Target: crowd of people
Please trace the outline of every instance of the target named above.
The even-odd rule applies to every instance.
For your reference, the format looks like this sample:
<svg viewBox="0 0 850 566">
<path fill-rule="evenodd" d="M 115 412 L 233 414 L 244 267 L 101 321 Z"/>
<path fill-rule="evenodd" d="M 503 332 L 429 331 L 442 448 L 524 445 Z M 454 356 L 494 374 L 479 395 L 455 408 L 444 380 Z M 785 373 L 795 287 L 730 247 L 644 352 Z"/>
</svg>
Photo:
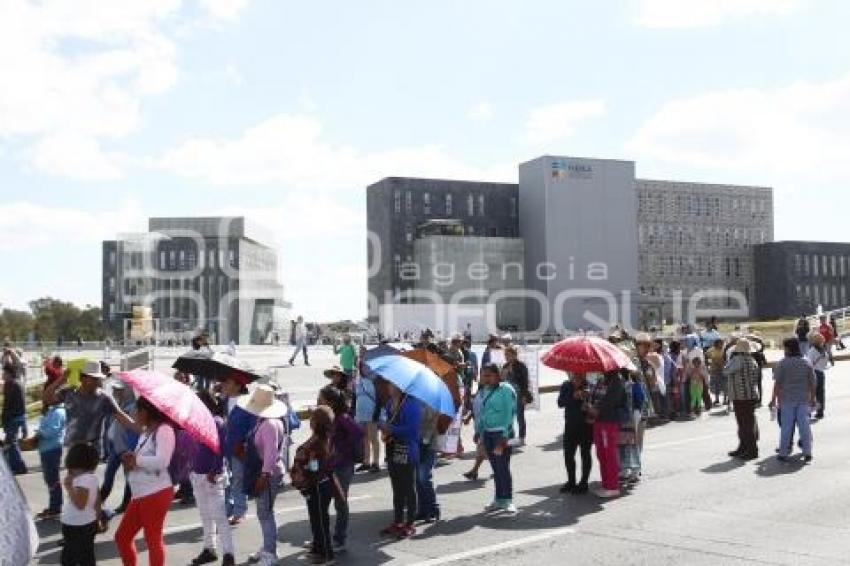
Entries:
<svg viewBox="0 0 850 566">
<path fill-rule="evenodd" d="M 104 364 L 89 361 L 80 371 L 79 382 L 70 387 L 61 358 L 45 361 L 48 378 L 42 397 L 42 418 L 32 438 L 27 435 L 24 393 L 18 378 L 19 357 L 8 348 L 3 353 L 5 455 L 14 474 L 27 473 L 20 450 L 28 444 L 38 450 L 49 502 L 37 519 L 61 521 L 63 540 L 61 564 L 95 564 L 94 541 L 120 515 L 114 541 L 124 565 L 137 565 L 136 535 L 143 531 L 150 565 L 167 563 L 162 528 L 175 496 L 184 504 L 196 504 L 203 528 L 203 545 L 192 564 L 235 564 L 237 551 L 233 531 L 245 521 L 249 498 L 254 500 L 263 546 L 248 559 L 262 565 L 278 563 L 275 498 L 286 482 L 304 496 L 312 536 L 306 550 L 312 564 L 329 564 L 346 547 L 350 516 L 348 493 L 355 474 L 374 474 L 386 467 L 392 493 L 392 519 L 379 535 L 401 540 L 417 533 L 417 526 L 442 519 L 432 473 L 438 459 L 452 459 L 465 452 L 457 428 L 471 425 L 476 458 L 472 468 L 463 474 L 469 481 L 478 481 L 484 461 L 492 468 L 494 493 L 484 512 L 515 516 L 511 459 L 526 443 L 525 409 L 534 401 L 528 370 L 509 337 L 490 337 L 479 363 L 469 336 L 458 334 L 443 342 L 425 331 L 414 347 L 428 350 L 453 370 L 462 399 L 455 420 L 455 443 L 447 442 L 441 414 L 368 369 L 366 347 L 356 348 L 348 336 L 334 349 L 340 364 L 323 372 L 329 381 L 319 391 L 309 419 L 309 438 L 292 453 L 292 434 L 301 424 L 285 393 L 274 383 L 251 386 L 235 375 L 216 380 L 177 371 L 175 379 L 193 387 L 215 420 L 221 451 L 191 441 L 151 400 L 138 396 Z M 725 340 L 682 329 L 674 339 L 661 339 L 642 332 L 633 337 L 617 327 L 607 339 L 625 352 L 633 363 L 614 372 L 569 374 L 560 389 L 556 403 L 564 411 L 563 452 L 566 480 L 560 492 L 579 496 L 589 492 L 594 448 L 602 482 L 595 495 L 612 498 L 642 481 L 645 431 L 670 421 L 692 419 L 713 408 L 735 414 L 739 444 L 728 455 L 747 461 L 759 457 L 759 432 L 755 412 L 763 403 L 762 370 L 767 363 L 757 337 L 734 334 Z M 792 452 L 795 427 L 804 461 L 812 461 L 811 418 L 824 418 L 826 372 L 832 363 L 831 346 L 837 339 L 827 319 L 818 329 L 797 327 L 798 336 L 784 340 L 784 358 L 773 368 L 774 388 L 768 403 L 782 430 L 777 458 L 785 462 Z M 116 508 L 108 506 L 117 472 L 123 471 L 126 487 Z M 105 460 L 104 481 L 99 483 L 94 471 Z M 185 475 L 176 471 L 179 458 L 188 459 Z M 335 505 L 335 523 L 330 523 L 330 504 Z M 303 343 L 295 349 L 307 360 Z"/>
</svg>

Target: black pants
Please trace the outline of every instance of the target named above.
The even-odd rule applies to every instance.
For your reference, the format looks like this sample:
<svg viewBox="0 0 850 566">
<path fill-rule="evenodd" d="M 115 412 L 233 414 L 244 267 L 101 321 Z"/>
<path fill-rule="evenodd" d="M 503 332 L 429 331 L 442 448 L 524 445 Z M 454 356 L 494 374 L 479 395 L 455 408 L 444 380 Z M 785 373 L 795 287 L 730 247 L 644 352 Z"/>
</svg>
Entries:
<svg viewBox="0 0 850 566">
<path fill-rule="evenodd" d="M 520 440 L 525 440 L 526 436 L 525 402 L 522 398 L 522 395 L 518 395 L 517 400 L 516 415 L 518 426 L 518 436 Z"/>
<path fill-rule="evenodd" d="M 563 445 L 564 457 L 568 478 L 568 483 L 572 485 L 576 483 L 576 463 L 575 459 L 576 451 L 580 448 L 582 471 L 580 483 L 587 484 L 592 467 L 592 429 L 588 424 L 580 427 L 565 427 L 563 438 Z"/>
<path fill-rule="evenodd" d="M 333 497 L 333 493 L 331 481 L 325 480 L 319 483 L 306 494 L 306 500 L 312 535 L 312 544 L 311 551 L 327 558 L 333 558 L 333 549 L 331 541 L 329 507 Z"/>
<path fill-rule="evenodd" d="M 817 412 L 817 417 L 822 418 L 824 414 L 825 404 L 825 371 L 815 371 L 816 377 L 816 399 L 819 405 Z"/>
<path fill-rule="evenodd" d="M 94 542 L 97 531 L 97 523 L 93 522 L 83 526 L 76 526 L 62 525 L 62 531 L 64 542 L 61 553 L 60 562 L 61 566 L 94 566 L 96 563 L 94 549 Z"/>
<path fill-rule="evenodd" d="M 739 444 L 738 451 L 745 456 L 755 456 L 758 452 L 757 440 L 758 436 L 757 423 L 755 417 L 755 411 L 758 400 L 747 400 L 745 401 L 734 401 L 733 406 L 738 429 Z"/>
<path fill-rule="evenodd" d="M 416 468 L 412 463 L 402 464 L 394 463 L 391 454 L 388 460 L 388 469 L 390 477 L 393 495 L 394 523 L 413 523 L 417 510 L 416 481 Z"/>
</svg>

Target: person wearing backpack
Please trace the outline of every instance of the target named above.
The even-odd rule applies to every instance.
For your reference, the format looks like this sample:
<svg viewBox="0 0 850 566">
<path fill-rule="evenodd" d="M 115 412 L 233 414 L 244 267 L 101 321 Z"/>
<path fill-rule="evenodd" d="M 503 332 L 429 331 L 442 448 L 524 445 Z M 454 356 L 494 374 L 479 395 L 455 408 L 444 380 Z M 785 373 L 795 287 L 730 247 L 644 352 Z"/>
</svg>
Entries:
<svg viewBox="0 0 850 566">
<path fill-rule="evenodd" d="M 330 533 L 330 521 L 328 512 L 331 500 L 342 491 L 333 470 L 332 435 L 333 437 L 334 411 L 326 405 L 319 405 L 312 413 L 310 423 L 311 437 L 297 449 L 291 472 L 293 487 L 299 490 L 306 501 L 312 534 L 312 539 L 308 556 L 312 564 L 331 564 L 334 560 L 334 550 Z"/>
<path fill-rule="evenodd" d="M 332 386 L 326 386 L 320 392 L 317 404 L 329 407 L 334 412 L 334 419 L 332 439 L 332 463 L 333 473 L 339 488 L 338 493 L 334 493 L 334 503 L 336 514 L 336 521 L 333 539 L 334 551 L 344 550 L 347 537 L 349 514 L 348 493 L 354 474 L 355 465 L 358 460 L 362 462 L 363 458 L 363 431 L 354 421 L 349 412 L 344 394 Z"/>
<path fill-rule="evenodd" d="M 125 452 L 121 458 L 127 472 L 127 480 L 130 485 L 132 496 L 115 535 L 115 541 L 124 566 L 136 566 L 138 558 L 134 540 L 137 533 L 143 529 L 148 550 L 150 566 L 165 566 L 165 547 L 163 537 L 163 525 L 174 495 L 172 479 L 168 469 L 175 449 L 175 431 L 166 416 L 143 396 L 136 401 L 136 417 L 130 423 L 142 431 L 135 451 Z M 118 413 L 119 418 L 125 416 Z"/>
<path fill-rule="evenodd" d="M 231 527 L 226 513 L 225 498 L 225 487 L 226 479 L 223 453 L 217 454 L 203 444 L 197 442 L 198 446 L 193 459 L 190 477 L 202 523 L 204 538 L 204 546 L 202 552 L 191 562 L 192 566 L 197 566 L 217 561 L 218 557 L 216 550 L 216 530 L 220 540 L 223 553 L 222 566 L 234 566 L 234 546 Z M 220 447 L 224 445 L 224 423 L 219 405 L 207 390 L 198 391 L 198 396 L 213 416 L 218 434 Z"/>
<path fill-rule="evenodd" d="M 256 498 L 257 516 L 262 532 L 262 548 L 248 559 L 252 563 L 258 563 L 262 566 L 270 566 L 277 563 L 277 527 L 274 511 L 274 504 L 285 469 L 282 457 L 282 453 L 285 447 L 286 436 L 282 419 L 287 413 L 286 405 L 275 397 L 275 390 L 270 385 L 259 385 L 250 395 L 242 396 L 236 404 L 247 412 L 257 417 L 257 423 L 246 439 L 245 446 L 243 488 L 246 494 Z"/>
<path fill-rule="evenodd" d="M 381 531 L 382 536 L 393 536 L 400 539 L 412 536 L 416 533 L 414 523 L 417 510 L 416 483 L 416 475 L 419 459 L 419 445 L 421 418 L 420 403 L 415 399 L 411 399 L 393 384 L 387 381 L 382 381 L 387 385 L 389 392 L 389 400 L 386 407 L 386 414 L 390 416 L 387 421 L 378 424 L 385 442 L 393 497 L 394 519 L 393 523 Z"/>
</svg>

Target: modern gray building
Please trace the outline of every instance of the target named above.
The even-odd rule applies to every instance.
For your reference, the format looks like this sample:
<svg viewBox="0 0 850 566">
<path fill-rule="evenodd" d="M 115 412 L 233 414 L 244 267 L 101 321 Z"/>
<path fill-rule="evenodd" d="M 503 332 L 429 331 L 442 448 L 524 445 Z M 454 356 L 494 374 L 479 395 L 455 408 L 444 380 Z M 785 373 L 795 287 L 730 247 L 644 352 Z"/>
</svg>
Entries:
<svg viewBox="0 0 850 566">
<path fill-rule="evenodd" d="M 799 241 L 781 241 L 755 245 L 755 313 L 757 317 L 767 319 L 798 316 L 803 313 L 810 314 L 817 311 L 819 306 L 826 311 L 847 306 L 850 293 L 850 243 L 811 242 Z"/>
<path fill-rule="evenodd" d="M 597 321 L 609 321 L 604 327 L 625 320 L 633 320 L 633 298 L 637 290 L 636 194 L 633 162 L 625 161 L 544 156 L 519 165 L 520 233 L 525 242 L 526 288 L 539 293 L 540 301 L 530 297 L 526 318 L 527 328 L 540 331 L 601 326 Z"/>
<path fill-rule="evenodd" d="M 484 294 L 526 294 L 522 329 L 533 331 L 603 328 L 613 322 L 648 328 L 664 321 L 692 320 L 695 306 L 705 318 L 713 312 L 727 319 L 751 316 L 751 305 L 757 294 L 753 262 L 753 246 L 773 240 L 773 205 L 771 188 L 637 179 L 633 161 L 545 156 L 520 164 L 518 185 L 427 179 L 387 178 L 367 188 L 370 271 L 369 275 L 370 322 L 377 322 L 390 305 L 402 313 L 400 305 L 424 302 L 411 296 L 414 292 L 434 290 L 446 301 L 465 285 Z M 521 279 L 500 283 L 456 279 L 451 286 L 442 286 L 435 277 L 421 277 L 422 268 L 451 264 L 461 267 L 479 263 L 484 248 L 491 273 L 495 264 L 514 264 L 521 252 L 524 267 Z M 415 308 L 407 321 L 426 319 L 427 309 Z M 407 278 L 412 269 L 421 276 Z"/>
<path fill-rule="evenodd" d="M 641 299 L 639 326 L 654 326 L 662 320 L 682 320 L 680 313 L 688 311 L 688 301 L 704 295 L 695 305 L 702 309 L 722 311 L 740 307 L 737 297 L 743 299 L 746 310 L 740 316 L 744 317 L 752 314 L 750 307 L 757 294 L 754 278 L 753 253 L 754 246 L 773 241 L 773 202 L 772 189 L 765 187 L 711 184 L 637 179 L 638 273 Z"/>
<path fill-rule="evenodd" d="M 242 217 L 210 217 L 206 218 L 150 218 L 148 233 L 121 235 L 117 240 L 103 242 L 103 288 L 102 295 L 104 320 L 116 336 L 122 337 L 133 306 L 152 307 L 160 338 L 182 339 L 201 329 L 208 331 L 217 343 L 251 344 L 268 342 L 275 332 L 283 340 L 288 336 L 288 304 L 284 299 L 283 287 L 278 280 L 277 251 L 268 245 L 260 227 L 251 225 Z"/>
</svg>

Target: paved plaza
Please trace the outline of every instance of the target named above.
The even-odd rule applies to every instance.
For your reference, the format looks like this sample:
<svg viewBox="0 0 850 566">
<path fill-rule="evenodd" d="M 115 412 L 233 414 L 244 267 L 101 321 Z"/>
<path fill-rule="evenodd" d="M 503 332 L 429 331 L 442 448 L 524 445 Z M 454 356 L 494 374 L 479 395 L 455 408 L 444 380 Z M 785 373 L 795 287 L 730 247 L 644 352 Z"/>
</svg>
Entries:
<svg viewBox="0 0 850 566">
<path fill-rule="evenodd" d="M 391 495 L 387 475 L 358 475 L 351 491 L 352 520 L 349 546 L 337 563 L 359 565 L 388 564 L 430 565 L 449 564 L 647 564 L 655 565 L 744 564 L 820 565 L 850 563 L 847 542 L 850 538 L 850 515 L 846 512 L 850 494 L 850 444 L 847 440 L 850 405 L 850 363 L 842 362 L 828 373 L 827 418 L 814 426 L 814 462 L 781 464 L 773 458 L 779 430 L 766 408 L 758 410 L 761 458 L 748 464 L 731 460 L 725 454 L 736 446 L 735 418 L 718 411 L 694 421 L 672 423 L 647 431 L 643 482 L 627 496 L 603 502 L 594 496 L 562 496 L 558 491 L 565 478 L 560 442 L 562 416 L 555 405 L 555 395 L 544 395 L 542 411 L 529 414 L 529 445 L 512 460 L 518 517 L 485 517 L 482 508 L 492 499 L 493 482 L 470 483 L 460 476 L 470 465 L 469 458 L 438 467 L 435 474 L 443 521 L 421 529 L 417 537 L 401 542 L 381 540 L 377 532 L 391 520 Z M 301 544 L 309 538 L 309 525 L 303 499 L 296 491 L 285 490 L 277 500 L 279 552 L 285 565 L 306 563 Z M 201 550 L 201 532 L 197 510 L 175 505 L 167 518 L 168 564 L 186 565 Z M 260 530 L 253 515 L 236 530 L 237 561 L 242 564 L 260 545 Z M 45 507 L 46 494 L 33 453 L 28 454 L 31 473 L 19 479 L 34 511 Z M 58 564 L 58 523 L 40 523 L 42 542 L 35 564 Z M 113 520 L 110 532 L 97 540 L 98 564 L 120 564 L 111 538 L 119 520 Z M 302 380 L 312 379 L 302 369 L 287 369 Z M 109 503 L 117 504 L 122 487 L 119 481 Z M 472 446 L 468 428 L 464 430 L 464 444 Z M 599 481 L 595 461 L 591 482 Z M 486 463 L 482 469 L 485 478 L 490 472 Z M 323 382 L 314 375 L 316 389 Z M 302 430 L 295 441 L 305 439 Z"/>
</svg>

